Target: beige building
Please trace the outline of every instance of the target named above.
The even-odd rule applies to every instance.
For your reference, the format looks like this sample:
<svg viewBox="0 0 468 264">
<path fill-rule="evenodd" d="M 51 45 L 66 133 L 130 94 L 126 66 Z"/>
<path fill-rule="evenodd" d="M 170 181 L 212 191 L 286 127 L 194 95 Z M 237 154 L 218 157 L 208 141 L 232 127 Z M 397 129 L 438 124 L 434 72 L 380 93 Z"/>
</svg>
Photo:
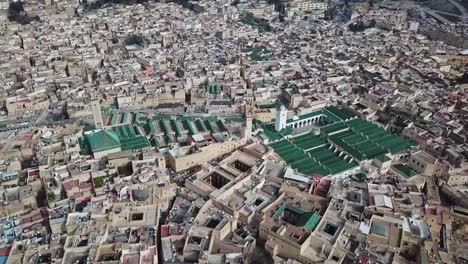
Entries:
<svg viewBox="0 0 468 264">
<path fill-rule="evenodd" d="M 36 197 L 38 192 L 31 186 L 27 185 L 28 186 L 15 187 L 4 190 L 0 193 L 3 202 L 0 206 L 0 216 L 11 216 L 23 213 L 24 210 L 32 209 L 37 208 L 37 201 Z"/>
<path fill-rule="evenodd" d="M 447 181 L 447 185 L 451 186 L 458 185 L 467 185 L 468 183 L 468 175 L 466 174 L 464 175 L 451 175 L 449 176 Z"/>
<path fill-rule="evenodd" d="M 7 109 L 9 115 L 18 116 L 22 116 L 33 112 L 37 110 L 43 110 L 48 109 L 49 105 L 49 101 L 46 94 L 38 94 L 41 96 L 31 96 L 31 98 L 27 97 L 17 97 L 7 98 L 5 105 Z"/>
<path fill-rule="evenodd" d="M 226 142 L 211 144 L 201 148 L 196 149 L 196 150 L 191 147 L 169 150 L 167 157 L 167 163 L 168 167 L 177 172 L 183 171 L 191 168 L 196 166 L 200 166 L 215 158 L 233 151 L 240 147 L 242 143 L 235 141 L 226 141 Z"/>
<path fill-rule="evenodd" d="M 145 227 L 152 226 L 154 227 L 158 225 L 159 217 L 159 206 L 156 204 L 150 205 L 134 206 L 130 207 L 125 204 L 114 206 L 114 209 L 110 216 L 112 226 L 119 227 Z"/>
<path fill-rule="evenodd" d="M 399 248 L 402 236 L 402 219 L 384 216 L 373 215 L 371 219 L 370 226 L 370 230 L 367 239 L 368 243 L 373 246 L 388 246 L 392 248 Z"/>
<path fill-rule="evenodd" d="M 416 171 L 420 174 L 427 176 L 441 176 L 448 170 L 448 166 L 437 159 L 428 153 L 421 150 L 410 154 L 407 165 Z"/>
<path fill-rule="evenodd" d="M 385 174 L 389 171 L 392 161 L 388 156 L 384 155 L 379 155 L 381 156 L 377 156 L 373 161 L 373 162 L 379 169 L 379 173 L 381 174 Z"/>
<path fill-rule="evenodd" d="M 271 108 L 259 109 L 257 108 L 254 114 L 254 118 L 264 123 L 268 123 L 274 120 L 276 113 L 275 108 Z"/>
<path fill-rule="evenodd" d="M 312 232 L 316 229 L 321 219 L 320 212 L 322 212 L 326 202 L 324 198 L 306 193 L 302 193 L 296 188 L 287 186 L 283 186 L 280 191 L 281 195 L 277 200 L 262 210 L 263 220 L 260 224 L 259 237 L 261 243 L 265 243 L 265 249 L 270 252 L 273 256 L 278 256 L 283 258 L 296 260 L 307 264 L 322 260 L 321 259 L 309 254 L 310 236 Z"/>
<path fill-rule="evenodd" d="M 446 177 L 444 177 L 446 180 L 446 184 L 450 186 L 461 185 L 467 185 L 468 183 L 468 163 L 464 163 L 462 164 L 461 164 L 460 168 L 450 168 Z"/>
<path fill-rule="evenodd" d="M 225 201 L 236 189 L 240 189 L 243 183 L 247 182 L 257 166 L 258 159 L 241 151 L 236 151 L 230 155 L 230 156 L 219 162 L 217 166 L 207 170 L 203 170 L 192 176 L 193 178 L 187 180 L 185 184 L 188 189 L 205 197 L 209 197 L 214 200 L 218 208 L 222 209 L 223 207 L 230 208 L 227 212 L 231 212 L 233 215 L 233 207 L 241 206 L 241 201 L 229 203 Z"/>
</svg>

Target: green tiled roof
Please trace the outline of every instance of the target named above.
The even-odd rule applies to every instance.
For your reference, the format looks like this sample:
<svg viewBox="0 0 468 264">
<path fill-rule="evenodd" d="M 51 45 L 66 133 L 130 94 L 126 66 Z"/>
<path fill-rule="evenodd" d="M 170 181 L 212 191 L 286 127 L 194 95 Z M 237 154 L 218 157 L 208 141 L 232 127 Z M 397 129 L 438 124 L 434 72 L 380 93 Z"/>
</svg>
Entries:
<svg viewBox="0 0 468 264">
<path fill-rule="evenodd" d="M 356 116 L 352 113 L 344 109 L 339 109 L 334 106 L 327 106 L 329 107 L 325 107 L 325 110 L 329 112 L 343 120 L 346 120 L 354 117 Z"/>
<path fill-rule="evenodd" d="M 215 133 L 217 132 L 215 128 L 211 123 L 209 120 L 205 119 L 204 122 L 205 123 L 207 128 L 209 129 L 211 133 Z"/>
<path fill-rule="evenodd" d="M 283 160 L 294 169 L 301 173 L 306 175 L 319 174 L 326 176 L 332 174 L 336 174 L 360 166 L 355 162 L 349 162 L 349 160 L 339 156 L 330 149 L 330 144 L 328 144 L 324 138 L 310 134 L 305 134 L 292 139 L 291 142 L 287 140 L 278 141 L 271 144 L 270 145 Z"/>
<path fill-rule="evenodd" d="M 124 139 L 121 140 L 121 149 L 124 150 L 129 150 L 140 149 L 149 146 L 149 145 L 145 137 L 141 136 L 138 136 L 136 137 Z"/>
<path fill-rule="evenodd" d="M 294 130 L 290 127 L 287 127 L 285 128 L 280 131 L 279 130 L 279 134 L 283 136 L 284 137 L 290 135 L 293 131 Z"/>
<path fill-rule="evenodd" d="M 293 206 L 286 203 L 285 203 L 276 211 L 273 217 L 275 218 L 279 218 L 283 214 L 286 209 L 288 209 L 299 214 L 303 214 L 305 212 L 299 208 Z"/>
<path fill-rule="evenodd" d="M 134 114 L 134 118 L 133 122 L 138 124 L 139 125 L 144 125 L 146 123 L 147 119 L 147 118 L 143 116 L 139 113 L 136 113 Z"/>
<path fill-rule="evenodd" d="M 130 125 L 124 125 L 120 126 L 117 126 L 112 128 L 112 131 L 115 132 L 120 139 L 125 138 L 129 138 L 135 136 L 135 133 L 133 129 Z"/>
<path fill-rule="evenodd" d="M 162 119 L 160 115 L 155 115 L 151 117 L 151 120 L 154 121 L 158 121 Z"/>
<path fill-rule="evenodd" d="M 112 112 L 114 111 L 114 108 L 110 107 L 106 107 L 105 109 L 104 107 L 104 112 L 109 115 L 113 113 Z"/>
<path fill-rule="evenodd" d="M 145 130 L 147 134 L 155 134 L 156 132 L 156 130 L 152 120 L 148 120 L 145 126 L 144 127 Z"/>
<path fill-rule="evenodd" d="M 119 126 L 113 127 L 111 131 L 113 131 L 118 137 L 120 141 L 121 150 L 138 149 L 149 146 L 149 145 L 145 137 L 141 135 L 140 134 L 139 130 L 138 133 L 134 127 L 130 125 L 127 124 Z"/>
<path fill-rule="evenodd" d="M 221 85 L 208 85 L 207 83 L 203 83 L 198 87 L 203 90 L 204 90 L 210 94 L 218 94 L 223 91 L 223 86 Z"/>
<path fill-rule="evenodd" d="M 172 126 L 173 128 L 176 133 L 176 137 L 178 137 L 182 136 L 181 130 L 179 125 L 178 124 L 177 120 L 173 119 L 171 120 Z"/>
<path fill-rule="evenodd" d="M 412 177 L 418 174 L 418 173 L 409 167 L 403 164 L 397 164 L 392 167 L 394 168 L 403 174 L 407 177 Z"/>
<path fill-rule="evenodd" d="M 165 122 L 165 120 L 161 119 L 159 122 L 159 124 L 163 131 L 165 135 L 168 135 L 170 132 Z"/>
<path fill-rule="evenodd" d="M 141 134 L 140 130 L 138 126 L 133 126 L 134 131 L 136 135 L 141 135 Z"/>
<path fill-rule="evenodd" d="M 96 132 L 89 135 L 88 136 L 88 141 L 90 145 L 92 151 L 95 152 L 111 149 L 115 148 L 120 147 L 120 140 L 116 133 L 113 132 L 109 130 L 100 130 Z"/>
<path fill-rule="evenodd" d="M 186 130 L 187 129 L 189 132 L 189 134 L 193 135 L 195 134 L 195 130 L 194 130 L 190 119 L 186 119 L 182 120 L 182 122 Z"/>
<path fill-rule="evenodd" d="M 316 111 L 302 115 L 298 116 L 296 119 L 292 118 L 288 119 L 287 122 L 288 123 L 294 122 L 307 119 L 313 117 L 324 115 L 326 116 L 326 115 L 323 110 L 320 110 Z M 340 121 L 342 120 L 338 120 L 336 121 Z"/>
<path fill-rule="evenodd" d="M 390 160 L 390 158 L 385 155 L 380 155 L 376 157 L 376 159 L 382 162 L 386 162 Z"/>
<path fill-rule="evenodd" d="M 283 137 L 275 130 L 274 125 L 275 124 L 267 124 L 262 127 L 265 135 L 270 141 L 276 141 L 282 139 Z"/>
<path fill-rule="evenodd" d="M 246 122 L 245 121 L 244 118 L 240 117 L 226 117 L 225 120 L 227 122 L 242 123 Z"/>
<path fill-rule="evenodd" d="M 132 121 L 132 125 L 136 123 L 138 123 L 137 119 L 139 115 L 137 114 L 139 113 L 134 113 L 133 116 Z"/>
<path fill-rule="evenodd" d="M 356 162 L 350 160 L 353 158 L 358 161 L 370 159 L 392 153 L 392 154 L 400 152 L 412 146 L 414 144 L 407 141 L 396 135 L 394 135 L 375 124 L 356 117 L 350 112 L 333 107 L 329 107 L 301 116 L 297 120 L 291 119 L 287 120 L 293 122 L 300 119 L 304 119 L 319 115 L 324 115 L 333 123 L 320 127 L 321 136 L 315 136 L 311 134 L 302 135 L 288 140 L 282 140 L 286 135 L 290 135 L 290 131 L 286 130 L 278 132 L 274 129 L 274 123 L 262 125 L 263 132 L 268 139 L 275 143 L 270 144 L 278 155 L 290 166 L 302 174 L 309 175 L 316 173 L 324 175 L 335 174 L 355 168 L 360 165 Z M 347 158 L 337 156 L 341 152 L 331 148 L 331 143 L 348 154 Z"/>
<path fill-rule="evenodd" d="M 348 126 L 344 123 L 340 122 L 338 123 L 334 123 L 320 128 L 320 131 L 323 133 L 327 134 L 331 134 L 348 128 Z"/>
<path fill-rule="evenodd" d="M 343 128 L 349 127 L 349 129 L 329 136 L 329 139 L 343 150 L 355 158 L 359 160 L 371 159 L 389 153 L 398 153 L 413 145 L 411 143 L 396 135 L 394 135 L 382 128 L 374 124 L 358 118 L 355 118 L 348 121 L 337 123 L 327 126 L 321 128 L 321 132 L 328 134 L 339 131 Z"/>
<path fill-rule="evenodd" d="M 165 135 L 164 138 L 166 142 L 166 144 L 170 144 L 173 143 L 173 142 L 170 136 L 169 135 Z"/>
<path fill-rule="evenodd" d="M 183 121 L 185 120 L 189 121 L 193 121 L 196 119 L 192 116 L 177 116 L 176 119 L 179 120 Z"/>
<path fill-rule="evenodd" d="M 299 208 L 293 206 L 286 203 L 285 203 L 275 212 L 274 217 L 275 218 L 280 218 L 283 214 L 285 210 L 289 210 L 294 212 L 300 215 L 299 219 L 294 223 L 292 223 L 293 225 L 298 226 L 303 226 L 311 232 L 314 230 L 320 221 L 321 217 L 315 212 L 305 212 Z"/>
<path fill-rule="evenodd" d="M 216 123 L 216 124 L 220 130 L 224 132 L 228 130 L 227 129 L 222 121 L 223 120 L 218 120 Z"/>
<path fill-rule="evenodd" d="M 96 129 L 96 126 L 94 125 L 88 125 L 84 126 L 83 130 L 84 132 L 91 131 Z"/>
<path fill-rule="evenodd" d="M 310 232 L 314 231 L 317 226 L 319 223 L 321 218 L 320 215 L 315 212 L 309 217 L 309 218 L 305 224 L 304 227 L 310 231 Z"/>
<path fill-rule="evenodd" d="M 83 155 L 91 155 L 92 153 L 92 151 L 90 147 L 89 142 L 87 139 L 87 137 L 80 137 L 78 140 L 80 147 L 80 154 Z"/>
<path fill-rule="evenodd" d="M 262 123 L 261 121 L 254 118 L 252 123 L 253 125 L 253 131 L 254 131 L 259 128 L 261 127 Z"/>
<path fill-rule="evenodd" d="M 305 150 L 311 149 L 322 145 L 326 144 L 326 140 L 322 138 L 314 136 L 310 134 L 307 134 L 302 136 L 294 138 L 293 141 L 297 146 Z"/>
<path fill-rule="evenodd" d="M 129 116 L 129 113 L 128 112 L 124 112 L 121 117 L 121 122 L 119 123 L 126 123 Z"/>
<path fill-rule="evenodd" d="M 281 140 L 283 141 L 279 141 L 271 144 L 269 145 L 272 146 L 274 148 L 279 148 L 283 147 L 288 146 L 290 145 L 288 141 L 286 140 Z"/>
<path fill-rule="evenodd" d="M 118 113 L 114 113 L 110 116 L 109 120 L 108 125 L 111 126 L 116 124 L 119 114 Z"/>
<path fill-rule="evenodd" d="M 158 139 L 156 138 L 158 137 L 153 136 L 152 138 L 151 136 L 150 142 L 151 146 L 155 147 L 159 147 L 160 145 L 160 143 Z"/>
<path fill-rule="evenodd" d="M 172 118 L 172 115 L 170 114 L 165 114 L 161 115 L 162 120 L 163 119 L 167 119 L 168 120 Z"/>
<path fill-rule="evenodd" d="M 197 128 L 198 131 L 201 132 L 206 132 L 206 130 L 201 119 L 197 119 L 195 122 L 195 124 Z"/>
<path fill-rule="evenodd" d="M 215 122 L 217 120 L 216 116 L 206 116 L 202 118 L 206 121 Z"/>
<path fill-rule="evenodd" d="M 414 145 L 408 142 L 406 142 L 404 143 L 393 146 L 389 148 L 390 153 L 395 154 L 396 154 L 405 150 Z"/>
</svg>

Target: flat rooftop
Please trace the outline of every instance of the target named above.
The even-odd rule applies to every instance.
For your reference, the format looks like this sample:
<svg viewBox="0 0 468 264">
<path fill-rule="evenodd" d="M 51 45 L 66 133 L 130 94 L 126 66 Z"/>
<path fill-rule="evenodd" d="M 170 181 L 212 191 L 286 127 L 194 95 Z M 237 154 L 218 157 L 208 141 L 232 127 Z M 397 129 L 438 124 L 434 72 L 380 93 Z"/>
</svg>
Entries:
<svg viewBox="0 0 468 264">
<path fill-rule="evenodd" d="M 413 152 L 412 156 L 422 160 L 427 163 L 434 164 L 436 160 L 433 156 L 423 151 L 419 151 L 414 153 Z"/>
</svg>

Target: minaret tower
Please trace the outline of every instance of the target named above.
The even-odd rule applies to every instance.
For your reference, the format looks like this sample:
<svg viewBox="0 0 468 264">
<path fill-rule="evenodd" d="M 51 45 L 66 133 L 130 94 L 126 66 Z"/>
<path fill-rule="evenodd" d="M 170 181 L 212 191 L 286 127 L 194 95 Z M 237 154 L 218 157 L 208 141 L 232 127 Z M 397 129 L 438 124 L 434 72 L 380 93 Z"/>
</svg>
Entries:
<svg viewBox="0 0 468 264">
<path fill-rule="evenodd" d="M 99 100 L 92 100 L 91 103 L 91 107 L 94 120 L 96 128 L 98 129 L 102 129 L 104 126 L 103 120 L 102 117 L 101 108 Z"/>
<path fill-rule="evenodd" d="M 248 104 L 243 107 L 245 107 L 244 112 L 245 110 L 245 118 L 246 124 L 245 129 L 244 138 L 246 142 L 251 139 L 252 131 L 253 113 L 252 107 Z"/>
<path fill-rule="evenodd" d="M 276 108 L 276 115 L 275 126 L 275 130 L 279 132 L 280 131 L 285 128 L 286 128 L 287 118 L 287 113 L 288 111 L 286 107 L 280 102 L 278 102 L 278 104 Z"/>
</svg>

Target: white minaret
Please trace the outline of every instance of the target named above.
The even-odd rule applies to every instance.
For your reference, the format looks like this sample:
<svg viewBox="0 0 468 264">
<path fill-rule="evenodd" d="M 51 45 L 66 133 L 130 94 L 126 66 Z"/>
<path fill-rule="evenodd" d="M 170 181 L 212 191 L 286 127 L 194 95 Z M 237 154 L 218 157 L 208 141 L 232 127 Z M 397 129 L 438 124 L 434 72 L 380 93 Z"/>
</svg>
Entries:
<svg viewBox="0 0 468 264">
<path fill-rule="evenodd" d="M 276 115 L 275 126 L 275 130 L 279 132 L 280 131 L 286 127 L 287 119 L 287 113 L 288 111 L 284 105 L 280 103 L 278 103 L 278 105 L 276 108 Z"/>
<path fill-rule="evenodd" d="M 104 125 L 102 117 L 101 108 L 99 100 L 92 100 L 91 103 L 91 107 L 94 120 L 96 128 L 99 129 L 103 128 Z"/>
</svg>

